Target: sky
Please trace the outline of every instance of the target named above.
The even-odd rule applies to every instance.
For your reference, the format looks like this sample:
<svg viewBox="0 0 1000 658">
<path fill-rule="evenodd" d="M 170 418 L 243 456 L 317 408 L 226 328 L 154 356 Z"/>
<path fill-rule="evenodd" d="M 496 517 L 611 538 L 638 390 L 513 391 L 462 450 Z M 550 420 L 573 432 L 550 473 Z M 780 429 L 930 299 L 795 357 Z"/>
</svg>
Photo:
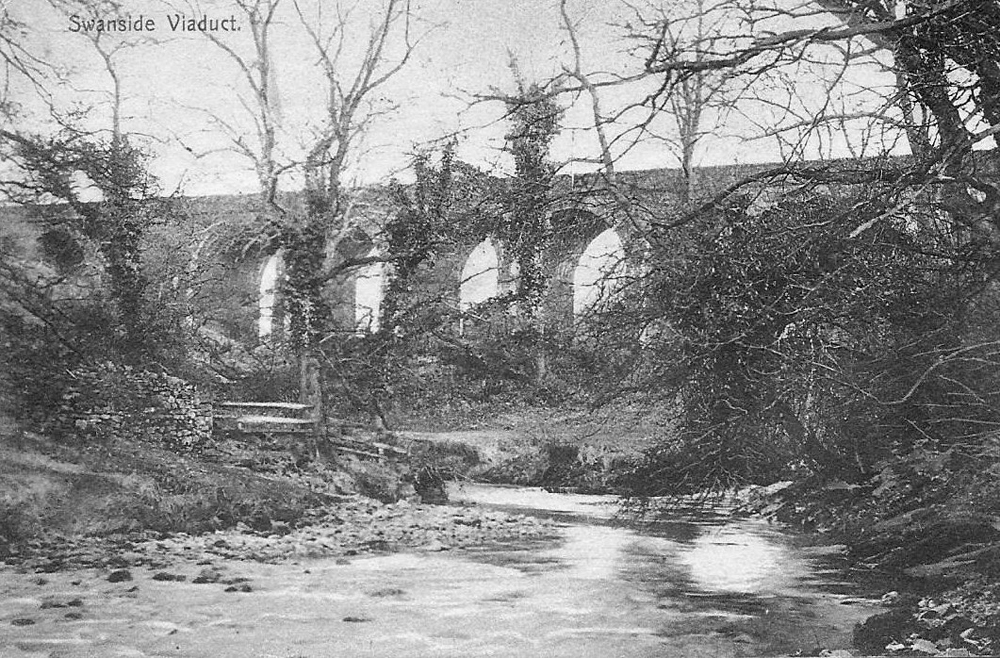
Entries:
<svg viewBox="0 0 1000 658">
<path fill-rule="evenodd" d="M 477 95 L 515 90 L 512 56 L 526 82 L 548 79 L 572 60 L 557 0 L 414 0 L 414 33 L 421 36 L 410 63 L 375 96 L 378 109 L 396 107 L 369 126 L 348 170 L 348 183 L 379 183 L 394 177 L 406 179 L 413 152 L 454 136 L 460 158 L 490 171 L 510 171 L 510 157 L 503 152 L 505 125 L 503 103 L 476 100 Z M 168 17 L 182 12 L 186 17 L 236 18 L 241 31 L 218 33 L 226 46 L 239 53 L 250 54 L 250 27 L 229 0 L 121 0 L 127 17 L 155 20 L 155 33 L 105 33 L 101 40 L 108 48 L 121 47 L 113 56 L 122 78 L 126 130 L 139 134 L 154 155 L 151 166 L 166 190 L 202 194 L 258 191 L 250 162 L 234 155 L 219 126 L 221 120 L 243 135 L 251 134 L 252 122 L 240 103 L 246 91 L 230 58 L 201 35 L 170 32 Z M 7 11 L 27 24 L 29 43 L 40 56 L 65 68 L 65 81 L 52 96 L 61 107 L 86 106 L 85 120 L 95 127 L 109 126 L 108 99 L 110 80 L 88 38 L 71 29 L 79 23 L 52 9 L 48 0 L 4 0 Z M 295 14 L 293 0 L 285 0 L 272 39 L 281 119 L 285 128 L 279 138 L 283 154 L 292 159 L 299 157 L 318 123 L 324 95 L 315 67 L 315 53 Z M 585 67 L 589 70 L 622 72 L 637 66 L 626 50 L 631 45 L 614 26 L 630 19 L 628 5 L 610 0 L 567 0 L 567 9 L 578 26 Z M 733 114 L 703 141 L 698 160 L 704 165 L 779 159 L 781 154 L 775 147 L 742 139 L 749 118 Z M 588 103 L 562 96 L 565 113 L 563 129 L 552 145 L 552 159 L 562 162 L 597 156 Z M 619 170 L 677 166 L 674 150 L 667 143 L 653 141 L 639 145 L 620 158 Z M 356 0 L 345 37 L 346 71 L 364 40 L 375 0 Z M 641 85 L 601 92 L 606 113 L 619 108 L 645 91 Z M 23 87 L 20 94 L 31 126 L 44 130 L 47 112 Z M 322 9 L 330 19 L 330 0 L 298 0 L 310 20 Z M 799 96 L 820 106 L 831 101 L 824 89 Z M 574 163 L 567 170 L 593 169 L 593 164 Z M 292 176 L 285 185 L 290 189 L 302 184 Z M 389 49 L 388 58 L 399 56 L 399 50 Z M 836 101 L 849 104 L 849 93 Z"/>
</svg>

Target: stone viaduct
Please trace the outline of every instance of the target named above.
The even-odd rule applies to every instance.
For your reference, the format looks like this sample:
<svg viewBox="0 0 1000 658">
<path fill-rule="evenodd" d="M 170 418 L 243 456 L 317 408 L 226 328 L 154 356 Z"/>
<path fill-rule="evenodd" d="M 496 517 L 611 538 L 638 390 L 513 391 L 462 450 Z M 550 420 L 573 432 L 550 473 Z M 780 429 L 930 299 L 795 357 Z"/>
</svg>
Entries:
<svg viewBox="0 0 1000 658">
<path fill-rule="evenodd" d="M 599 299 L 614 290 L 621 280 L 641 270 L 646 246 L 643 236 L 649 221 L 675 217 L 685 184 L 678 170 L 650 170 L 619 173 L 612 187 L 600 175 L 557 176 L 548 213 L 553 233 L 542 259 L 547 285 L 542 304 L 546 321 L 569 327 Z M 282 254 L 258 236 L 246 235 L 245 228 L 260 211 L 260 200 L 252 195 L 179 198 L 162 226 L 157 227 L 150 246 L 155 260 L 174 263 L 176 272 L 199 272 L 199 284 L 180 283 L 177 275 L 152 282 L 163 290 L 191 285 L 187 311 L 214 334 L 251 345 L 281 333 L 284 322 L 281 305 Z M 465 320 L 474 321 L 479 303 L 512 290 L 518 274 L 505 241 L 487 229 L 465 242 L 448 246 L 416 283 L 413 295 L 432 294 L 460 317 L 458 330 L 463 332 Z M 359 335 L 377 329 L 382 296 L 392 271 L 381 261 L 347 269 L 329 284 L 327 294 L 337 326 L 346 332 Z M 349 199 L 348 231 L 331 237 L 329 257 L 333 263 L 384 256 L 382 226 L 397 211 L 387 188 L 375 186 L 354 191 Z M 52 265 L 72 250 L 74 263 L 86 259 L 84 250 L 53 234 L 46 218 L 54 212 L 51 208 L 8 209 L 0 226 L 0 239 L 15 245 L 21 261 Z M 706 168 L 699 171 L 699 188 L 711 192 L 762 168 L 758 165 Z M 95 274 L 92 268 L 69 276 L 79 284 Z M 298 204 L 297 194 L 284 197 L 284 203 Z"/>
<path fill-rule="evenodd" d="M 604 178 L 594 175 L 557 177 L 548 211 L 553 235 L 543 254 L 543 271 L 547 281 L 542 312 L 548 322 L 570 327 L 604 295 L 641 270 L 647 246 L 644 237 L 649 220 L 675 218 L 685 183 L 676 169 L 620 173 L 612 189 Z M 464 243 L 451 245 L 436 257 L 433 268 L 419 279 L 413 294 L 432 295 L 455 311 L 461 332 L 465 321 L 475 321 L 477 305 L 514 289 L 518 270 L 503 239 L 487 230 Z M 280 286 L 282 270 L 280 253 L 264 247 L 230 263 L 222 280 L 226 289 L 209 293 L 209 298 L 239 300 L 220 320 L 220 329 L 229 335 L 258 340 L 281 331 Z M 343 330 L 361 334 L 378 328 L 382 295 L 392 271 L 382 262 L 352 268 L 330 285 L 327 296 L 333 307 L 335 320 Z M 385 251 L 381 233 L 386 219 L 399 210 L 391 204 L 386 188 L 372 187 L 357 191 L 352 199 L 348 219 L 350 231 L 331 240 L 330 258 L 341 262 L 351 259 L 379 258 Z M 253 212 L 253 197 L 219 197 L 211 199 L 191 199 L 189 212 L 202 216 L 201 223 L 222 213 Z M 704 189 L 719 189 L 762 167 L 727 166 L 700 170 L 699 182 Z"/>
</svg>

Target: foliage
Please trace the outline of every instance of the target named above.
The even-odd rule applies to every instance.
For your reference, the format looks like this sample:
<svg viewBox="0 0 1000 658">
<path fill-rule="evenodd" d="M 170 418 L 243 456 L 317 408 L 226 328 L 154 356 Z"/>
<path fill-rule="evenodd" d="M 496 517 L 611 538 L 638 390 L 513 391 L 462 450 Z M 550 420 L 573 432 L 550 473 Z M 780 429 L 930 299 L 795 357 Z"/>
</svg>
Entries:
<svg viewBox="0 0 1000 658">
<path fill-rule="evenodd" d="M 6 497 L 0 498 L 0 557 L 6 557 L 9 553 L 12 546 L 25 543 L 38 532 L 38 521 L 32 508 L 32 501 L 26 500 L 11 500 Z"/>
<path fill-rule="evenodd" d="M 323 293 L 325 288 L 326 254 L 329 218 L 324 211 L 312 210 L 320 214 L 307 216 L 299 223 L 293 223 L 283 227 L 279 243 L 283 249 L 286 278 L 282 287 L 282 296 L 290 322 L 289 339 L 291 344 L 301 349 L 313 349 L 327 333 L 330 326 L 330 308 Z"/>
<path fill-rule="evenodd" d="M 1000 8 L 994 0 L 971 3 L 921 2 L 845 2 L 827 6 L 837 17 L 827 29 L 796 29 L 813 19 L 812 10 L 788 13 L 785 31 L 774 32 L 766 9 L 744 4 L 727 19 L 743 28 L 721 42 L 697 35 L 679 40 L 660 23 L 644 25 L 644 72 L 661 82 L 660 94 L 678 93 L 684 83 L 705 74 L 725 74 L 743 90 L 731 100 L 745 112 L 760 112 L 759 132 L 787 146 L 785 161 L 737 181 L 672 225 L 705 228 L 704 219 L 739 204 L 739 196 L 768 184 L 784 197 L 777 209 L 795 202 L 790 181 L 807 189 L 828 185 L 849 204 L 831 209 L 834 220 L 804 207 L 793 222 L 775 222 L 748 241 L 737 231 L 734 249 L 709 247 L 719 258 L 695 257 L 705 270 L 718 276 L 676 277 L 676 267 L 653 272 L 651 278 L 681 286 L 682 295 L 658 288 L 674 306 L 649 318 L 677 335 L 682 345 L 662 352 L 661 378 L 692 376 L 682 403 L 686 445 L 730 458 L 755 451 L 839 477 L 864 478 L 889 454 L 902 458 L 917 441 L 929 441 L 939 452 L 959 443 L 982 444 L 998 423 L 995 331 L 996 151 L 973 151 L 998 133 L 997 38 L 989 29 Z M 811 161 L 805 155 L 836 124 L 856 159 L 841 162 Z M 852 108 L 809 105 L 807 86 L 819 84 L 832 96 L 853 85 L 866 100 Z M 905 135 L 912 157 L 871 159 L 872 148 L 889 150 Z M 775 115 L 767 81 L 787 80 L 790 90 Z M 882 90 L 863 76 L 887 63 L 896 79 Z M 727 5 L 698 8 L 697 21 L 726 14 Z M 681 367 L 664 365 L 675 356 Z M 771 223 L 773 210 L 760 214 Z"/>
<path fill-rule="evenodd" d="M 507 150 L 512 154 L 515 164 L 515 173 L 511 182 L 507 223 L 502 233 L 509 244 L 518 269 L 517 295 L 530 310 L 529 316 L 533 315 L 540 299 L 545 282 L 541 267 L 540 257 L 548 240 L 548 206 L 555 169 L 548 159 L 551 141 L 558 132 L 562 112 L 554 100 L 537 84 L 526 86 L 519 82 L 519 94 L 507 100 L 507 108 L 512 125 L 507 135 Z"/>
<path fill-rule="evenodd" d="M 654 451 L 635 481 L 653 492 L 771 481 L 798 467 L 852 480 L 870 475 L 875 463 L 925 437 L 945 445 L 962 437 L 976 436 L 999 420 L 994 376 L 985 366 L 993 361 L 996 345 L 985 335 L 977 346 L 962 342 L 975 332 L 990 333 L 991 324 L 966 312 L 970 298 L 989 298 L 983 274 L 943 250 L 950 246 L 905 219 L 880 224 L 859 236 L 852 229 L 858 217 L 878 215 L 885 209 L 881 197 L 869 191 L 837 199 L 814 193 L 789 194 L 763 212 L 736 202 L 691 226 L 683 253 L 678 253 L 676 238 L 655 243 L 652 272 L 643 286 L 632 291 L 630 324 L 663 329 L 643 336 L 641 366 L 630 375 L 630 388 L 650 391 L 679 405 L 680 434 Z M 605 315 L 606 330 L 622 325 L 620 315 Z"/>
<path fill-rule="evenodd" d="M 415 158 L 416 183 L 411 186 L 394 185 L 390 192 L 398 210 L 388 219 L 380 237 L 386 246 L 385 254 L 353 260 L 352 269 L 372 262 L 383 263 L 391 274 L 385 288 L 377 331 L 371 334 L 350 335 L 323 344 L 323 361 L 326 367 L 330 399 L 346 400 L 351 408 L 369 413 L 380 423 L 386 422 L 386 406 L 399 399 L 411 399 L 416 390 L 427 392 L 420 363 L 438 358 L 442 353 L 475 351 L 468 341 L 455 334 L 460 318 L 453 298 L 457 291 L 441 283 L 443 269 L 449 268 L 449 259 L 492 233 L 502 219 L 503 185 L 476 169 L 455 160 L 452 146 L 447 146 L 437 158 L 427 152 Z"/>
<path fill-rule="evenodd" d="M 43 252 L 44 260 L 33 261 L 23 256 L 33 253 L 31 242 L 36 234 L 30 231 L 20 238 L 0 247 L 0 329 L 0 365 L 16 403 L 13 407 L 27 426 L 40 427 L 50 422 L 56 414 L 71 371 L 111 361 L 118 363 L 140 362 L 159 371 L 166 369 L 185 374 L 192 372 L 192 353 L 186 340 L 189 336 L 181 306 L 171 302 L 171 295 L 178 292 L 169 286 L 156 288 L 142 285 L 141 296 L 133 301 L 140 314 L 129 323 L 122 323 L 121 307 L 115 303 L 114 286 L 101 286 L 109 279 L 100 277 L 101 265 L 94 266 L 94 248 L 89 240 L 73 238 L 78 232 L 60 227 L 41 234 L 42 238 L 58 234 L 64 252 L 78 253 L 86 250 L 87 258 L 81 262 L 58 253 Z M 145 256 L 148 240 L 144 239 L 138 248 L 142 280 L 153 271 L 160 281 L 171 279 L 163 270 L 150 270 Z M 71 214 L 62 220 L 70 225 L 81 220 L 78 216 Z M 43 250 L 48 243 L 40 239 Z"/>
<path fill-rule="evenodd" d="M 52 282 L 18 267 L 11 253 L 0 249 L 0 326 L 0 368 L 6 377 L 5 383 L 17 404 L 12 406 L 22 421 L 33 423 L 44 422 L 57 406 L 65 370 L 86 361 L 90 357 L 108 356 L 108 346 L 102 335 L 105 327 L 112 322 L 105 308 L 96 304 L 72 299 L 60 300 L 53 298 Z"/>
<path fill-rule="evenodd" d="M 430 163 L 430 153 L 421 153 L 415 159 L 413 165 L 416 181 L 411 191 L 396 183 L 390 192 L 399 209 L 387 222 L 384 232 L 392 274 L 385 291 L 379 325 L 381 334 L 394 334 L 399 330 L 413 329 L 414 304 L 404 305 L 405 296 L 413 292 L 415 280 L 422 270 L 432 266 L 440 252 L 452 248 L 471 232 L 466 208 L 459 209 L 460 204 L 467 203 L 469 189 L 458 189 L 463 177 L 455 172 L 454 144 L 450 144 L 441 152 L 440 165 L 436 170 Z"/>
<path fill-rule="evenodd" d="M 120 336 L 116 336 L 123 356 L 129 360 L 141 359 L 151 346 L 145 334 L 148 317 L 143 301 L 149 281 L 143 267 L 144 236 L 163 211 L 155 179 L 147 171 L 145 154 L 131 144 L 127 137 L 119 135 L 107 140 L 94 136 L 82 136 L 71 132 L 52 137 L 30 136 L 8 133 L 3 136 L 14 143 L 14 158 L 23 175 L 23 179 L 7 186 L 7 195 L 17 201 L 39 203 L 65 203 L 69 210 L 64 213 L 40 213 L 42 219 L 70 232 L 67 237 L 77 237 L 90 243 L 102 257 L 108 280 L 107 288 L 110 299 L 115 305 Z M 85 200 L 88 193 L 96 194 L 96 200 Z"/>
</svg>

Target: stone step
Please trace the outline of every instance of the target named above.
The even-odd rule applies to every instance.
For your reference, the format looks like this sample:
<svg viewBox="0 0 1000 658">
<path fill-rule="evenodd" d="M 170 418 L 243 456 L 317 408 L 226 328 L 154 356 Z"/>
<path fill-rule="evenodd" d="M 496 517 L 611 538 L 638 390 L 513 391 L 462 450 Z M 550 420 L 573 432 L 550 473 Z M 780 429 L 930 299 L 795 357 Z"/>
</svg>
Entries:
<svg viewBox="0 0 1000 658">
<path fill-rule="evenodd" d="M 216 403 L 217 407 L 237 409 L 272 408 L 294 410 L 303 410 L 311 408 L 311 405 L 299 403 L 283 402 L 239 402 L 225 401 Z"/>
<path fill-rule="evenodd" d="M 315 424 L 312 419 L 291 418 L 278 416 L 260 415 L 243 415 L 235 419 L 236 430 L 247 432 L 255 431 L 268 432 L 310 432 Z"/>
<path fill-rule="evenodd" d="M 264 415 L 244 415 L 236 418 L 236 423 L 256 423 L 268 425 L 269 424 L 280 424 L 311 425 L 315 422 L 310 419 L 292 418 L 288 417 Z"/>
<path fill-rule="evenodd" d="M 312 405 L 284 402 L 236 402 L 226 401 L 215 403 L 213 411 L 215 416 L 225 418 L 237 416 L 260 415 L 297 418 L 301 417 L 303 413 L 313 409 Z"/>
<path fill-rule="evenodd" d="M 215 403 L 215 421 L 216 429 L 223 432 L 278 434 L 303 434 L 312 433 L 315 427 L 315 419 L 298 417 L 291 415 L 276 415 L 281 413 L 296 414 L 314 408 L 309 405 L 285 402 L 247 402 L 226 401 Z M 406 449 L 376 441 L 366 441 L 328 434 L 326 440 L 335 450 L 371 459 L 404 458 L 409 455 Z M 332 427 L 345 427 L 354 423 L 327 418 Z"/>
</svg>

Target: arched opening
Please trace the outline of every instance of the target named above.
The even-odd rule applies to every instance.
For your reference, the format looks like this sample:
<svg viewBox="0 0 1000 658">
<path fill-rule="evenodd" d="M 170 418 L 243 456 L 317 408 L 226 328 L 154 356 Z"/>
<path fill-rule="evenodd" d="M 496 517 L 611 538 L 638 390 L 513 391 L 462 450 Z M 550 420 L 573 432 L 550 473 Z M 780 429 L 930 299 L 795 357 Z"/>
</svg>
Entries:
<svg viewBox="0 0 1000 658">
<path fill-rule="evenodd" d="M 487 238 L 472 250 L 463 267 L 460 275 L 459 298 L 459 308 L 462 314 L 460 318 L 459 333 L 464 336 L 466 320 L 465 314 L 475 306 L 497 296 L 499 292 L 499 258 L 497 250 L 491 239 Z"/>
<path fill-rule="evenodd" d="M 355 322 L 356 332 L 360 334 L 378 332 L 380 315 L 386 280 L 386 262 L 375 262 L 362 267 L 358 273 L 355 286 Z M 375 258 L 379 256 L 378 248 L 374 248 L 367 254 L 367 258 Z"/>
<path fill-rule="evenodd" d="M 618 233 L 613 229 L 609 228 L 592 240 L 580 258 L 573 275 L 573 307 L 574 317 L 578 317 L 599 304 L 606 301 L 620 283 L 624 273 L 625 251 Z"/>
<path fill-rule="evenodd" d="M 491 240 L 488 238 L 475 247 L 467 259 L 461 272 L 460 287 L 460 310 L 464 312 L 472 307 L 498 295 L 499 289 L 499 260 L 498 253 Z"/>
<path fill-rule="evenodd" d="M 276 253 L 269 257 L 264 266 L 261 276 L 259 292 L 259 302 L 258 335 L 261 340 L 273 336 L 278 295 L 282 265 L 282 259 L 280 254 Z"/>
</svg>

